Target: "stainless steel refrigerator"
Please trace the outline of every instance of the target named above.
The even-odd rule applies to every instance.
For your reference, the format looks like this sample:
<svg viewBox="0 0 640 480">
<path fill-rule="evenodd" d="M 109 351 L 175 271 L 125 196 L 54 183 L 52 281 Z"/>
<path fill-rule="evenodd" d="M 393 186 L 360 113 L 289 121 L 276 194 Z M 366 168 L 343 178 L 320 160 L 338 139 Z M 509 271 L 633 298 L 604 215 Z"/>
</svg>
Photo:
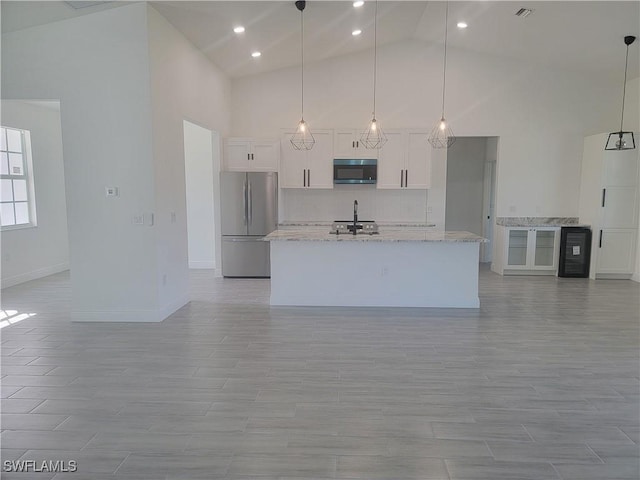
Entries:
<svg viewBox="0 0 640 480">
<path fill-rule="evenodd" d="M 222 230 L 222 272 L 224 277 L 270 277 L 270 253 L 269 242 L 263 241 L 262 238 L 277 228 L 277 172 L 221 172 L 221 208 Z"/>
</svg>

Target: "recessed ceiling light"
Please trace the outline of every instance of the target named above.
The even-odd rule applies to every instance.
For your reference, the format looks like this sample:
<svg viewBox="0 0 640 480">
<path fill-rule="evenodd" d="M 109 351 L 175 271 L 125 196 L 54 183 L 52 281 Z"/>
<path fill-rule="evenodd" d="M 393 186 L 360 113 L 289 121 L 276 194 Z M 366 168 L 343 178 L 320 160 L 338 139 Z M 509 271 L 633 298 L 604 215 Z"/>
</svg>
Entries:
<svg viewBox="0 0 640 480">
<path fill-rule="evenodd" d="M 353 30 L 352 33 L 353 36 L 357 36 L 361 34 L 363 32 L 359 29 L 355 29 L 357 30 Z"/>
<path fill-rule="evenodd" d="M 241 26 L 238 26 L 233 29 L 234 33 L 238 33 L 237 34 L 245 32 L 245 27 Z"/>
<path fill-rule="evenodd" d="M 464 29 L 468 27 L 468 24 L 466 22 L 462 22 L 462 21 L 457 23 L 457 27 L 461 29 Z"/>
<path fill-rule="evenodd" d="M 353 7 L 358 8 L 363 6 L 364 5 L 364 1 L 360 0 L 358 1 L 354 1 L 353 3 Z"/>
<path fill-rule="evenodd" d="M 253 52 L 251 54 L 252 57 L 257 58 L 261 56 L 261 52 L 257 51 Z"/>
</svg>

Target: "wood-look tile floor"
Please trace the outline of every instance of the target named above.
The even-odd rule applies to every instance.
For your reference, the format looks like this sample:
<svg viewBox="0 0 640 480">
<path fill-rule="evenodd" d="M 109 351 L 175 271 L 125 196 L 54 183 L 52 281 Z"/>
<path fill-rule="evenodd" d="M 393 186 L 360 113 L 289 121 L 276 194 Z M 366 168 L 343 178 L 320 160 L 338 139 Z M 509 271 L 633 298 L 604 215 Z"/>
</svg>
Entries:
<svg viewBox="0 0 640 480">
<path fill-rule="evenodd" d="M 481 269 L 481 309 L 269 308 L 269 281 L 250 279 L 216 279 L 208 272 L 192 271 L 192 302 L 160 324 L 87 324 L 69 322 L 69 278 L 67 272 L 3 290 L 3 309 L 37 314 L 2 330 L 2 460 L 76 460 L 78 472 L 65 474 L 2 473 L 2 479 L 256 479 L 395 479 L 474 480 L 491 479 L 638 480 L 640 431 L 639 284 L 629 281 L 596 281 L 547 277 L 502 277 Z"/>
</svg>

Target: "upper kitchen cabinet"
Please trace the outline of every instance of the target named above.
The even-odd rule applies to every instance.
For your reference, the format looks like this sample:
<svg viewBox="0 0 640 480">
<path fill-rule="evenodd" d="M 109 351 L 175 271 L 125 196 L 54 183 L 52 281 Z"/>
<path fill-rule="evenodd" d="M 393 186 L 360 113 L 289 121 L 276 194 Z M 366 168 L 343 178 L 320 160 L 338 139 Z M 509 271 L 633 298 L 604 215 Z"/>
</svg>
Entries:
<svg viewBox="0 0 640 480">
<path fill-rule="evenodd" d="M 283 131 L 280 143 L 280 184 L 282 188 L 333 188 L 333 130 L 313 130 L 312 133 L 316 142 L 311 150 L 295 150 L 289 140 L 295 131 Z"/>
<path fill-rule="evenodd" d="M 278 141 L 269 139 L 235 138 L 229 138 L 225 141 L 224 148 L 224 160 L 225 170 L 230 171 L 260 171 L 273 172 L 278 171 L 279 155 L 280 150 Z"/>
<path fill-rule="evenodd" d="M 639 150 L 605 151 L 604 147 L 607 137 L 606 133 L 585 138 L 581 178 L 581 185 L 579 211 L 580 221 L 591 225 L 593 232 L 593 242 L 591 262 L 591 278 L 630 278 L 633 273 L 637 238 L 638 206 L 638 180 Z"/>
<path fill-rule="evenodd" d="M 367 158 L 376 158 L 376 150 L 368 149 L 360 142 L 361 131 L 356 129 L 336 129 L 334 132 L 334 139 L 333 154 L 334 158 L 360 159 Z"/>
<path fill-rule="evenodd" d="M 431 158 L 431 147 L 427 140 L 428 132 L 419 130 L 389 130 L 385 131 L 388 141 L 378 152 L 378 179 L 377 188 L 384 189 L 426 189 L 430 188 Z"/>
</svg>

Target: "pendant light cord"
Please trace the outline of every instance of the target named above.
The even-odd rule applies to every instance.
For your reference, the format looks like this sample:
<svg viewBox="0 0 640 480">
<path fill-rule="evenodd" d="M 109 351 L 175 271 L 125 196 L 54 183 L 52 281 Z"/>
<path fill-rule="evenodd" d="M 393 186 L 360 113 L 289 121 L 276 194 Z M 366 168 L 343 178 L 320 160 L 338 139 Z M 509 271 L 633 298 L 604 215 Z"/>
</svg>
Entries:
<svg viewBox="0 0 640 480">
<path fill-rule="evenodd" d="M 304 120 L 304 27 L 303 16 L 303 12 L 301 9 L 301 120 Z"/>
<path fill-rule="evenodd" d="M 624 78 L 623 91 L 622 106 L 621 123 L 620 128 L 620 132 L 624 131 L 623 130 L 624 107 L 625 105 L 626 85 L 627 73 L 628 59 L 628 55 L 629 45 L 626 45 L 625 69 Z"/>
<path fill-rule="evenodd" d="M 448 2 L 446 2 L 445 25 L 445 32 L 444 51 L 443 74 L 443 87 L 442 110 L 442 118 L 444 118 L 445 100 L 446 78 L 446 71 L 447 49 L 447 45 L 448 23 Z"/>
<path fill-rule="evenodd" d="M 376 0 L 375 3 L 374 26 L 374 64 L 373 87 L 373 117 L 375 120 L 376 102 L 376 88 L 377 66 L 377 20 L 378 0 Z"/>
</svg>

